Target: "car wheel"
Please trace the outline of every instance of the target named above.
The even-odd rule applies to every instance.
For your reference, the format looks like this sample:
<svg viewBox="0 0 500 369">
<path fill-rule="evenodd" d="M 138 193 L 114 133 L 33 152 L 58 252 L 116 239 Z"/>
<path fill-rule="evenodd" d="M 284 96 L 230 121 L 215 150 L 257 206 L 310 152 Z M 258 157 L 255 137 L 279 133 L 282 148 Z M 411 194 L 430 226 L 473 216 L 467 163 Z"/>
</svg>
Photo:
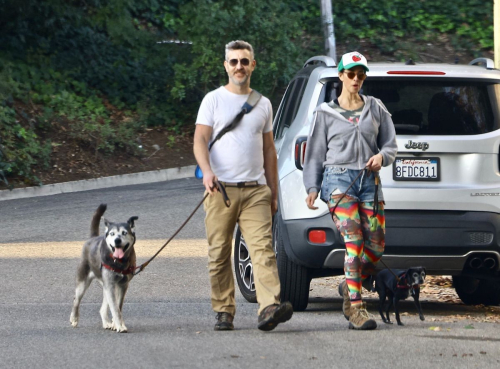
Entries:
<svg viewBox="0 0 500 369">
<path fill-rule="evenodd" d="M 274 227 L 274 232 L 273 237 L 274 247 L 277 257 L 278 269 L 281 287 L 281 301 L 288 301 L 292 304 L 295 311 L 304 311 L 307 306 L 309 298 L 309 291 L 311 279 L 310 274 L 308 269 L 291 261 L 286 254 L 282 230 L 281 220 L 278 215 L 276 217 Z"/>
<path fill-rule="evenodd" d="M 453 284 L 458 295 L 464 304 L 471 305 L 476 305 L 480 304 L 487 305 L 500 305 L 500 284 L 498 281 L 479 279 L 463 276 L 453 276 Z"/>
<path fill-rule="evenodd" d="M 238 226 L 236 234 L 234 248 L 234 271 L 239 289 L 244 298 L 249 302 L 253 303 L 257 302 L 254 279 L 252 262 L 250 258 L 250 254 L 247 246 Z"/>
</svg>

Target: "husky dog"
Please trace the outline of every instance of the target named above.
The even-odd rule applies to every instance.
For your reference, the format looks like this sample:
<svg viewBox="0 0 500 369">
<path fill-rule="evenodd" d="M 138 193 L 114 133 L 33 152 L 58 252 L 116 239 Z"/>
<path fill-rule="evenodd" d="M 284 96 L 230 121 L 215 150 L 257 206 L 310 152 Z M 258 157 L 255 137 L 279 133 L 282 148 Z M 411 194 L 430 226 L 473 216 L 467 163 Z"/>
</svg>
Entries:
<svg viewBox="0 0 500 369">
<path fill-rule="evenodd" d="M 77 270 L 75 296 L 70 321 L 72 327 L 77 327 L 79 319 L 79 308 L 82 297 L 95 277 L 103 287 L 103 301 L 100 310 L 103 328 L 114 330 L 118 332 L 127 332 L 122 315 L 122 309 L 125 295 L 130 281 L 133 277 L 136 261 L 134 246 L 135 241 L 134 222 L 139 217 L 133 216 L 125 223 L 112 223 L 105 219 L 105 236 L 99 236 L 99 228 L 100 220 L 107 208 L 107 204 L 101 204 L 96 210 L 91 223 L 90 239 L 83 245 L 82 258 Z M 111 312 L 112 322 L 108 316 L 108 307 Z"/>
</svg>

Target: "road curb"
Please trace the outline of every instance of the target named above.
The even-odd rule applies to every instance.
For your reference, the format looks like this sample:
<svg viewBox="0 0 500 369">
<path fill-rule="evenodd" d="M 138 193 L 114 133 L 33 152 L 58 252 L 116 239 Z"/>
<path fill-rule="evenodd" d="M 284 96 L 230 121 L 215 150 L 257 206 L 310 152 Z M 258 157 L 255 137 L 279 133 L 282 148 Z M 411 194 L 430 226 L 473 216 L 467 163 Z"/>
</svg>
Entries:
<svg viewBox="0 0 500 369">
<path fill-rule="evenodd" d="M 0 201 L 43 196 L 47 196 L 59 194 L 99 189 L 112 187 L 150 183 L 194 177 L 195 165 L 137 173 L 98 178 L 86 180 L 66 182 L 54 184 L 0 191 Z"/>
</svg>

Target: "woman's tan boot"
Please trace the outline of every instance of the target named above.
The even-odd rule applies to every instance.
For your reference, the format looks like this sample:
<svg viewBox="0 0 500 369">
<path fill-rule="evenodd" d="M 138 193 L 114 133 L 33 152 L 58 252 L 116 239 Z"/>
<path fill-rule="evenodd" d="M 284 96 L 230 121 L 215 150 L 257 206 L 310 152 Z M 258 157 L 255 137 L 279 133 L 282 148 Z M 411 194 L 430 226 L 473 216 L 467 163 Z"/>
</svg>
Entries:
<svg viewBox="0 0 500 369">
<path fill-rule="evenodd" d="M 346 282 L 345 280 L 339 284 L 339 288 L 338 289 L 339 293 L 343 298 L 342 310 L 344 316 L 348 321 L 351 314 L 351 306 L 348 287 Z"/>
<path fill-rule="evenodd" d="M 362 330 L 372 330 L 377 328 L 377 324 L 376 324 L 375 320 L 371 319 L 366 309 L 366 304 L 367 303 L 363 302 L 360 304 L 351 305 L 350 309 L 351 313 L 349 317 L 349 329 Z"/>
</svg>

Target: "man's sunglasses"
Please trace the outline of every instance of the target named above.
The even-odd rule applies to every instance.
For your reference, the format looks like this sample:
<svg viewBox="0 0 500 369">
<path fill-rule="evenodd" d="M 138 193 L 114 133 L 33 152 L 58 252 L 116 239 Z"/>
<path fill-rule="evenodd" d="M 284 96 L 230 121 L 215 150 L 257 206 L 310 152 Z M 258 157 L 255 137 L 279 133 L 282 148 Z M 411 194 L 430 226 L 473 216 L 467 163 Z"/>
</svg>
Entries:
<svg viewBox="0 0 500 369">
<path fill-rule="evenodd" d="M 240 62 L 242 66 L 249 66 L 250 62 L 251 61 L 247 58 L 244 58 L 240 59 L 232 59 L 228 60 L 229 65 L 232 67 L 233 67 L 237 66 L 238 62 Z"/>
<path fill-rule="evenodd" d="M 349 79 L 354 79 L 354 78 L 357 74 L 358 79 L 362 81 L 366 79 L 367 75 L 363 72 L 359 73 L 356 73 L 352 71 L 344 71 L 344 75 L 345 73 Z"/>
</svg>

